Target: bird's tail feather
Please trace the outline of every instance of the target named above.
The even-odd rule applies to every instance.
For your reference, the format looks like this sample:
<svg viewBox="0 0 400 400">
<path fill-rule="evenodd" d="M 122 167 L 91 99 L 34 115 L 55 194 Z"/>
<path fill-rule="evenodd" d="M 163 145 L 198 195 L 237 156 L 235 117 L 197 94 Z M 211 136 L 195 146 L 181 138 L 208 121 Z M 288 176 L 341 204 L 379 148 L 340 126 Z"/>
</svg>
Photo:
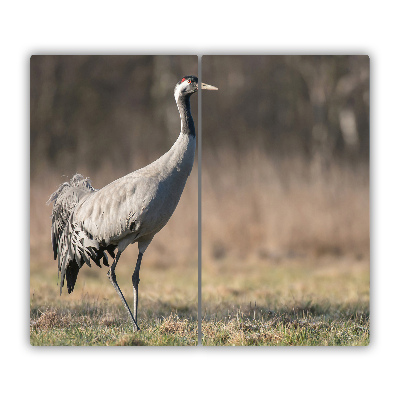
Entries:
<svg viewBox="0 0 400 400">
<path fill-rule="evenodd" d="M 100 268 L 102 260 L 104 265 L 108 265 L 108 259 L 105 252 L 106 248 L 100 247 L 98 241 L 89 238 L 84 230 L 79 225 L 72 222 L 73 216 L 72 215 L 61 235 L 58 245 L 58 268 L 61 275 L 60 280 L 60 295 L 66 277 L 67 279 L 68 294 L 73 291 L 79 270 L 85 263 L 90 267 L 91 267 L 90 261 L 93 260 Z"/>
<path fill-rule="evenodd" d="M 72 292 L 76 281 L 79 270 L 85 262 L 90 266 L 90 260 L 93 260 L 97 265 L 101 267 L 101 261 L 108 266 L 108 259 L 105 251 L 108 251 L 113 257 L 112 250 L 103 247 L 86 232 L 82 228 L 78 223 L 74 223 L 74 212 L 77 205 L 86 198 L 96 191 L 92 186 L 89 178 L 85 178 L 79 174 L 75 174 L 69 182 L 64 182 L 50 197 L 47 203 L 53 202 L 52 223 L 52 239 L 54 259 L 58 259 L 58 270 L 61 274 L 60 289 L 60 294 L 66 277 L 67 280 L 68 292 Z"/>
</svg>

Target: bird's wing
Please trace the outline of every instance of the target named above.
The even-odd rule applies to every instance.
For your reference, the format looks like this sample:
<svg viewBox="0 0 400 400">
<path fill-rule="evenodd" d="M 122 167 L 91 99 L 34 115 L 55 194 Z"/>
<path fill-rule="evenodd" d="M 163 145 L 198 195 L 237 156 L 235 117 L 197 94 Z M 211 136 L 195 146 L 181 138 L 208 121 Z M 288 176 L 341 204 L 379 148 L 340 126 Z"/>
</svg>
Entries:
<svg viewBox="0 0 400 400">
<path fill-rule="evenodd" d="M 144 176 L 136 173 L 132 173 L 113 182 L 98 191 L 94 193 L 78 206 L 74 216 L 75 221 L 82 224 L 83 229 L 102 245 L 105 246 L 118 243 L 121 239 L 129 235 L 135 234 L 139 235 L 142 227 L 142 216 L 153 197 L 154 197 L 157 185 L 155 177 L 149 176 Z"/>
<path fill-rule="evenodd" d="M 53 209 L 51 218 L 52 220 L 52 226 L 51 233 L 54 256 L 55 260 L 57 257 L 57 249 L 60 238 L 68 222 L 78 203 L 91 194 L 97 192 L 92 186 L 89 178 L 83 178 L 83 176 L 79 174 L 75 174 L 71 180 L 60 185 L 59 187 L 50 197 L 47 204 L 53 202 Z"/>
<path fill-rule="evenodd" d="M 74 221 L 74 213 L 79 204 L 83 203 L 92 195 L 98 192 L 92 187 L 89 179 L 77 174 L 69 181 L 62 184 L 51 196 L 48 203 L 53 202 L 52 223 L 51 233 L 53 246 L 54 258 L 58 258 L 58 269 L 61 274 L 60 293 L 64 284 L 65 276 L 67 279 L 67 284 L 69 294 L 73 290 L 80 267 L 86 262 L 90 267 L 90 258 L 99 266 L 102 259 L 105 265 L 108 265 L 108 260 L 105 251 L 110 249 L 100 247 L 98 242 L 85 232 L 80 225 Z"/>
</svg>

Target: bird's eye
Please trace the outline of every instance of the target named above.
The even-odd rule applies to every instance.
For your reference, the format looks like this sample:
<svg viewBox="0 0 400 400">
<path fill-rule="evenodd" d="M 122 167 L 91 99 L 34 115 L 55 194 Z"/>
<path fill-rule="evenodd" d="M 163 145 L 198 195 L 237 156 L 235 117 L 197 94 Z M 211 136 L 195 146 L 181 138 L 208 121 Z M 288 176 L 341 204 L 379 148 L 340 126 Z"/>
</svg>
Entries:
<svg viewBox="0 0 400 400">
<path fill-rule="evenodd" d="M 188 80 L 188 83 L 191 83 L 191 80 Z"/>
</svg>

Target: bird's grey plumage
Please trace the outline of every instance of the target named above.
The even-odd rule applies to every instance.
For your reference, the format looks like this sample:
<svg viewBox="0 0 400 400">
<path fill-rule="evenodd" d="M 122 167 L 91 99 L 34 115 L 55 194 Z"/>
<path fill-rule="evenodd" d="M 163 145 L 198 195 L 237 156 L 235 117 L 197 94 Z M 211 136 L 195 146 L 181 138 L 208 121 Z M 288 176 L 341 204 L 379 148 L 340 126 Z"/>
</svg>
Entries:
<svg viewBox="0 0 400 400">
<path fill-rule="evenodd" d="M 93 240 L 82 230 L 80 225 L 73 217 L 74 211 L 80 202 L 84 202 L 87 197 L 96 192 L 88 178 L 84 179 L 82 175 L 77 174 L 68 182 L 64 182 L 51 196 L 47 203 L 54 202 L 52 216 L 52 227 L 51 231 L 54 259 L 58 259 L 58 270 L 61 275 L 60 294 L 66 277 L 67 281 L 68 293 L 72 292 L 75 284 L 79 269 L 85 262 L 90 266 L 90 258 L 99 266 L 102 258 L 104 264 L 108 266 L 108 259 L 104 249 L 100 249 L 99 243 Z"/>
<path fill-rule="evenodd" d="M 100 190 L 91 194 L 87 199 L 76 206 L 75 213 L 75 219 L 82 222 L 83 229 L 90 233 L 93 239 L 104 245 L 114 244 L 118 246 L 118 250 L 122 252 L 131 243 L 138 242 L 143 252 L 155 234 L 164 227 L 171 216 L 177 205 L 188 177 L 192 168 L 195 150 L 195 138 L 180 133 L 178 139 L 169 151 L 151 164 L 111 183 Z"/>
<path fill-rule="evenodd" d="M 169 151 L 149 165 L 118 179 L 98 191 L 93 188 L 89 179 L 77 174 L 68 182 L 63 183 L 50 197 L 49 202 L 54 202 L 52 217 L 52 241 L 55 260 L 58 256 L 58 267 L 61 274 L 60 292 L 66 277 L 69 294 L 73 290 L 79 270 L 85 262 L 89 267 L 92 259 L 99 267 L 101 261 L 108 266 L 107 252 L 115 259 L 110 270 L 110 278 L 136 326 L 137 292 L 141 258 L 156 233 L 162 229 L 171 217 L 179 201 L 187 179 L 192 169 L 195 154 L 196 140 L 193 120 L 191 115 L 189 97 L 198 90 L 197 77 L 185 77 L 176 85 L 174 93 L 181 119 L 181 131 L 176 141 Z M 114 271 L 120 255 L 128 245 L 138 242 L 139 256 L 132 280 L 136 297 L 133 316 L 117 284 Z M 211 86 L 203 84 L 202 88 L 217 89 Z M 113 252 L 118 249 L 116 257 Z"/>
</svg>

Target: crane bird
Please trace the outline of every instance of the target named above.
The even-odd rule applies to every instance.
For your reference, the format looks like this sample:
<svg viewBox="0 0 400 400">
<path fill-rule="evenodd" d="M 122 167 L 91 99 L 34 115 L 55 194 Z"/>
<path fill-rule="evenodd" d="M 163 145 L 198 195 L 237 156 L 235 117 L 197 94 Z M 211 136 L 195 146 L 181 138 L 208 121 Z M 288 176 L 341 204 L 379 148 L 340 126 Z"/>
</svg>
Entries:
<svg viewBox="0 0 400 400">
<path fill-rule="evenodd" d="M 54 255 L 54 259 L 58 259 L 58 269 L 60 276 L 60 295 L 66 277 L 68 293 L 73 291 L 79 270 L 85 263 L 90 265 L 90 259 L 99 266 L 104 265 L 109 266 L 106 252 L 114 258 L 108 272 L 108 276 L 130 316 L 134 331 L 139 330 L 137 322 L 139 272 L 143 255 L 156 233 L 164 227 L 172 215 L 178 203 L 193 165 L 196 145 L 195 127 L 190 109 L 190 96 L 199 90 L 198 78 L 194 76 L 184 76 L 175 86 L 174 94 L 181 120 L 181 130 L 178 138 L 169 151 L 149 165 L 116 180 L 99 190 L 93 188 L 89 179 L 76 173 L 69 182 L 62 183 L 49 199 L 48 203 L 53 202 L 51 235 Z M 122 252 L 131 244 L 138 242 L 139 253 L 132 277 L 133 291 L 133 314 L 130 309 L 117 283 L 115 269 Z M 215 87 L 201 82 L 201 89 L 210 90 L 219 90 Z"/>
</svg>

